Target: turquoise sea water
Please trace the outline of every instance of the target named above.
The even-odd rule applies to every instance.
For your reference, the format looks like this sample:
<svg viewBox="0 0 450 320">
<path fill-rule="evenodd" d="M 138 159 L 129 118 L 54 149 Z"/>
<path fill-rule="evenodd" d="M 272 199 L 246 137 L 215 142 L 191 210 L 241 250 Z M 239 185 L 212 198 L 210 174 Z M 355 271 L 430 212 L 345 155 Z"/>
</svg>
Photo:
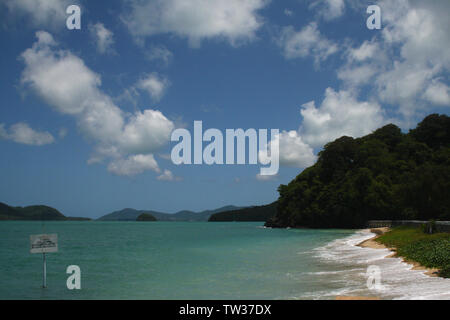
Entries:
<svg viewBox="0 0 450 320">
<path fill-rule="evenodd" d="M 368 261 L 350 258 L 346 261 L 332 255 L 337 252 L 332 244 L 347 239 L 354 237 L 356 231 L 342 230 L 279 230 L 263 228 L 261 223 L 187 223 L 165 222 L 140 223 L 136 222 L 44 222 L 24 222 L 8 221 L 0 223 L 0 299 L 310 299 L 333 298 L 336 294 L 349 292 L 370 295 L 380 295 L 380 292 L 370 292 L 366 290 L 364 274 Z M 58 233 L 60 252 L 47 254 L 47 289 L 42 289 L 42 254 L 29 254 L 29 234 Z M 81 269 L 81 290 L 68 290 L 66 286 L 66 268 L 70 265 L 78 265 Z M 366 233 L 362 237 L 371 237 Z"/>
</svg>

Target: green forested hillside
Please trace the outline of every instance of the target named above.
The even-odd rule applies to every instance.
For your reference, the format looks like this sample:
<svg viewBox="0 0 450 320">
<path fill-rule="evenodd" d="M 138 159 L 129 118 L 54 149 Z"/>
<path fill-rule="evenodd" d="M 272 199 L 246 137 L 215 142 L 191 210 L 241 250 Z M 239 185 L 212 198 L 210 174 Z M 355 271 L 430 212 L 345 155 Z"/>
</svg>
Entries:
<svg viewBox="0 0 450 320">
<path fill-rule="evenodd" d="M 257 222 L 262 221 L 266 221 L 272 217 L 276 214 L 276 202 L 268 205 L 251 207 L 241 209 L 222 212 L 214 214 L 209 218 L 209 222 L 219 222 L 242 221 L 248 222 L 253 221 Z"/>
<path fill-rule="evenodd" d="M 406 135 L 396 126 L 391 124 L 377 130 L 373 133 L 361 138 L 342 137 L 326 145 L 315 165 L 305 170 L 287 185 L 281 185 L 276 216 L 268 221 L 266 225 L 276 227 L 349 228 L 356 228 L 364 226 L 367 220 L 392 219 L 416 219 L 427 220 L 431 219 L 450 220 L 450 116 L 433 114 L 427 117 Z"/>
<path fill-rule="evenodd" d="M 18 207 L 12 207 L 2 203 L 0 203 L 0 220 L 64 220 L 67 218 L 57 210 L 53 208 L 45 206 L 40 206 Z"/>
<path fill-rule="evenodd" d="M 147 213 L 143 213 L 141 214 L 137 217 L 136 221 L 144 222 L 153 221 L 157 221 L 157 219 L 152 215 Z"/>
<path fill-rule="evenodd" d="M 3 203 L 0 203 L 0 220 L 66 220 L 79 221 L 90 220 L 89 218 L 85 218 L 67 217 L 60 212 L 56 209 L 47 206 L 41 205 L 30 206 L 24 207 L 13 207 Z"/>
</svg>

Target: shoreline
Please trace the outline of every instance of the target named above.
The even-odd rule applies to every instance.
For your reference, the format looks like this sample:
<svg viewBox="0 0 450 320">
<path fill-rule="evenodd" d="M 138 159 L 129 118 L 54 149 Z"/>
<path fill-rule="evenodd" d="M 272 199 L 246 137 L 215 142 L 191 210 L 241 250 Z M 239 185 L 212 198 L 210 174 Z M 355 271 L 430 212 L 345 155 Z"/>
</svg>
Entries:
<svg viewBox="0 0 450 320">
<path fill-rule="evenodd" d="M 439 269 L 433 268 L 428 268 L 423 266 L 417 262 L 409 260 L 403 257 L 397 255 L 396 248 L 392 247 L 388 247 L 376 241 L 375 240 L 382 235 L 391 229 L 387 227 L 380 228 L 372 228 L 368 230 L 376 235 L 375 236 L 356 245 L 361 248 L 382 249 L 388 249 L 391 253 L 384 258 L 400 258 L 404 262 L 408 264 L 412 265 L 411 270 L 424 271 L 424 274 L 431 277 L 439 277 L 438 272 L 439 274 Z"/>
</svg>

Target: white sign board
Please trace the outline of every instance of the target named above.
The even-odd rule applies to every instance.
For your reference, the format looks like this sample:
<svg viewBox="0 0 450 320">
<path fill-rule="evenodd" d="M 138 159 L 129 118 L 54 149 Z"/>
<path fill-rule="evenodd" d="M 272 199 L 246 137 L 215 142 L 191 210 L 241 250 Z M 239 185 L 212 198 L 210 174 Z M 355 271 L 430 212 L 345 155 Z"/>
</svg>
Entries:
<svg viewBox="0 0 450 320">
<path fill-rule="evenodd" d="M 57 252 L 58 250 L 57 238 L 57 234 L 42 234 L 38 235 L 31 235 L 30 238 L 30 252 L 33 253 L 48 253 Z"/>
</svg>

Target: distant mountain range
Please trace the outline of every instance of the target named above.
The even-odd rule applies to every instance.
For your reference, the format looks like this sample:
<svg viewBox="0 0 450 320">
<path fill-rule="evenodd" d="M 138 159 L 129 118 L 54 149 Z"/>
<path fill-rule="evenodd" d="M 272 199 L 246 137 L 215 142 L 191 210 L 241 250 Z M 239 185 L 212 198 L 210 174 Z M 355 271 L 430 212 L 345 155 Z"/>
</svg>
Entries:
<svg viewBox="0 0 450 320">
<path fill-rule="evenodd" d="M 45 220 L 68 221 L 77 221 L 92 220 L 88 218 L 83 218 L 67 217 L 57 210 L 53 208 L 47 206 L 41 205 L 30 206 L 24 207 L 13 207 L 3 203 L 0 203 L 0 220 Z"/>
<path fill-rule="evenodd" d="M 222 212 L 231 211 L 242 209 L 241 207 L 231 206 L 226 206 L 213 210 L 209 210 L 198 212 L 189 211 L 185 210 L 172 214 L 153 211 L 147 210 L 139 210 L 128 208 L 118 211 L 113 212 L 105 215 L 96 220 L 103 221 L 136 221 L 138 217 L 142 214 L 148 214 L 153 216 L 159 221 L 208 221 L 210 217 L 214 214 Z"/>
<path fill-rule="evenodd" d="M 265 206 L 245 207 L 239 207 L 231 205 L 212 210 L 207 210 L 199 212 L 184 210 L 173 214 L 147 210 L 139 210 L 128 208 L 110 213 L 95 220 L 100 221 L 161 221 L 184 222 L 228 221 L 265 221 L 275 215 L 276 203 Z M 67 217 L 55 208 L 43 205 L 38 205 L 23 207 L 13 207 L 0 202 L 0 220 L 32 220 L 63 221 L 82 221 L 93 220 L 88 218 Z"/>
<path fill-rule="evenodd" d="M 243 208 L 235 210 L 231 210 L 217 213 L 211 215 L 208 221 L 213 222 L 234 222 L 232 221 L 241 222 L 265 222 L 272 218 L 276 215 L 277 211 L 277 202 L 268 205 Z"/>
</svg>

